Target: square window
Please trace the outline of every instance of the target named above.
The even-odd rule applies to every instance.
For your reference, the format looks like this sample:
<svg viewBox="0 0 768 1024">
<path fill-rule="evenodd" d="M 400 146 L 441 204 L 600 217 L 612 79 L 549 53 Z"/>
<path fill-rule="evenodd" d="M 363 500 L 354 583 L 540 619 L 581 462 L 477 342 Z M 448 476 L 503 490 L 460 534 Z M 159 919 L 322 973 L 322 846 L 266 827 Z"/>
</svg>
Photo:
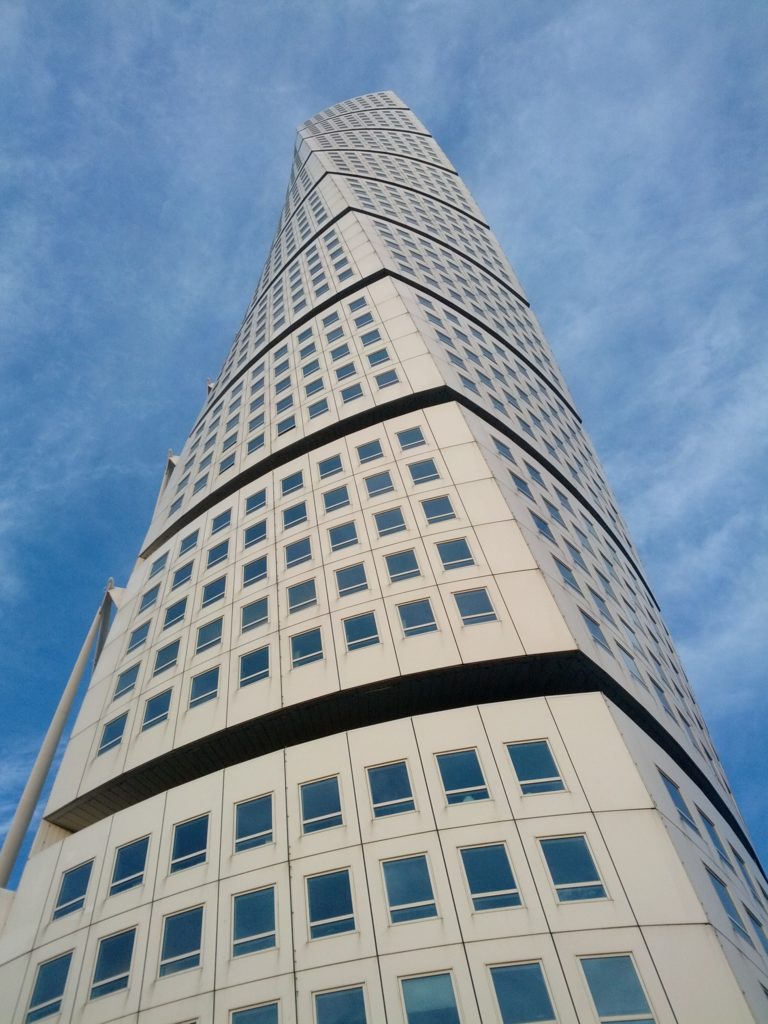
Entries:
<svg viewBox="0 0 768 1024">
<path fill-rule="evenodd" d="M 319 993 L 314 996 L 316 1024 L 367 1024 L 363 987 L 358 986 L 350 988 L 328 992 Z"/>
<path fill-rule="evenodd" d="M 426 520 L 430 525 L 456 518 L 450 498 L 447 495 L 434 498 L 426 499 L 421 502 L 422 508 L 424 512 Z"/>
<path fill-rule="evenodd" d="M 204 608 L 216 602 L 224 597 L 226 586 L 226 577 L 223 576 L 207 584 L 203 587 L 202 598 L 202 607 Z"/>
<path fill-rule="evenodd" d="M 415 810 L 415 806 L 406 761 L 399 761 L 391 764 L 368 768 L 367 772 L 374 817 L 383 817 Z"/>
<path fill-rule="evenodd" d="M 135 685 L 138 675 L 139 665 L 138 663 L 119 674 L 114 691 L 113 700 L 132 691 Z"/>
<path fill-rule="evenodd" d="M 28 1009 L 24 1019 L 24 1024 L 29 1024 L 59 1013 L 60 1011 L 72 956 L 72 951 L 64 954 L 39 965 L 37 971 Z"/>
<path fill-rule="evenodd" d="M 394 489 L 394 485 L 389 471 L 384 471 L 365 478 L 364 482 L 366 487 L 369 499 L 377 496 L 388 493 Z"/>
<path fill-rule="evenodd" d="M 246 686 L 268 677 L 269 673 L 269 646 L 265 646 L 240 657 L 240 668 L 239 687 Z"/>
<path fill-rule="evenodd" d="M 265 519 L 248 527 L 244 531 L 244 546 L 246 549 L 265 540 L 267 535 L 267 524 Z"/>
<path fill-rule="evenodd" d="M 291 653 L 292 668 L 300 667 L 323 658 L 322 639 L 320 627 L 290 637 Z"/>
<path fill-rule="evenodd" d="M 267 577 L 267 557 L 266 555 L 248 563 L 243 566 L 243 586 L 247 586 L 256 582 L 263 580 Z"/>
<path fill-rule="evenodd" d="M 349 522 L 328 529 L 328 534 L 331 551 L 337 551 L 347 547 L 356 545 L 358 541 L 355 522 Z"/>
<path fill-rule="evenodd" d="M 207 848 L 209 816 L 206 814 L 190 820 L 174 825 L 170 870 L 171 874 L 204 863 L 207 857 Z"/>
<path fill-rule="evenodd" d="M 207 568 L 211 568 L 215 565 L 220 563 L 228 558 L 228 552 L 229 542 L 225 541 L 208 549 L 207 562 Z"/>
<path fill-rule="evenodd" d="M 348 489 L 346 485 L 341 486 L 323 493 L 324 511 L 328 513 L 347 506 L 350 504 Z"/>
<path fill-rule="evenodd" d="M 304 486 L 303 476 L 303 472 L 299 470 L 282 479 L 281 484 L 281 491 L 283 496 L 293 493 Z"/>
<path fill-rule="evenodd" d="M 307 878 L 307 901 L 308 905 L 310 938 L 315 939 L 355 930 L 355 924 L 349 874 L 348 869 L 344 869 Z"/>
<path fill-rule="evenodd" d="M 163 977 L 200 966 L 203 911 L 202 906 L 168 916 L 164 920 L 159 976 Z"/>
<path fill-rule="evenodd" d="M 314 578 L 301 582 L 287 588 L 288 612 L 293 613 L 316 604 L 317 598 L 316 584 Z"/>
<path fill-rule="evenodd" d="M 368 612 L 346 619 L 343 622 L 347 651 L 351 651 L 380 643 L 374 612 Z"/>
<path fill-rule="evenodd" d="M 434 1021 L 440 1024 L 461 1024 L 450 973 L 444 973 L 401 979 L 401 985 L 406 1013 L 407 1024 L 426 1024 L 426 1022 Z"/>
<path fill-rule="evenodd" d="M 241 852 L 271 843 L 273 839 L 273 824 L 272 795 L 268 794 L 244 802 L 238 803 L 235 808 L 235 853 Z"/>
<path fill-rule="evenodd" d="M 426 856 L 422 854 L 384 862 L 382 863 L 391 924 L 438 916 Z"/>
<path fill-rule="evenodd" d="M 192 708 L 216 698 L 218 693 L 219 672 L 219 668 L 216 667 L 203 673 L 193 677 L 190 689 L 189 707 Z"/>
<path fill-rule="evenodd" d="M 377 459 L 384 455 L 381 443 L 378 439 L 357 446 L 357 453 L 360 464 L 364 464 Z"/>
<path fill-rule="evenodd" d="M 535 740 L 523 742 L 507 744 L 507 749 L 523 795 L 527 795 L 563 791 L 565 787 L 547 740 Z"/>
<path fill-rule="evenodd" d="M 127 720 L 127 713 L 122 714 L 104 725 L 98 751 L 97 756 L 102 754 L 120 745 L 122 741 L 124 731 Z"/>
<path fill-rule="evenodd" d="M 285 546 L 285 564 L 287 569 L 312 559 L 311 541 L 309 536 Z"/>
<path fill-rule="evenodd" d="M 52 921 L 81 909 L 84 905 L 86 895 L 93 864 L 92 860 L 68 870 L 63 873 L 52 917 Z"/>
<path fill-rule="evenodd" d="M 318 465 L 319 476 L 321 480 L 333 475 L 343 470 L 342 460 L 340 455 L 334 455 L 319 462 Z"/>
<path fill-rule="evenodd" d="M 143 884 L 149 841 L 149 837 L 144 837 L 117 848 L 109 893 L 113 895 Z"/>
<path fill-rule="evenodd" d="M 584 835 L 553 838 L 540 840 L 540 845 L 552 879 L 559 902 L 606 898 L 606 892 L 598 873 Z"/>
<path fill-rule="evenodd" d="M 490 972 L 503 1024 L 556 1024 L 556 1015 L 552 1005 L 540 962 L 531 962 L 492 967 Z"/>
<path fill-rule="evenodd" d="M 193 562 L 190 561 L 176 571 L 173 576 L 172 581 L 172 589 L 175 589 L 187 583 L 191 579 L 193 567 Z"/>
<path fill-rule="evenodd" d="M 172 690 L 169 689 L 159 694 L 152 697 L 146 701 L 143 720 L 141 730 L 145 731 L 167 720 L 169 715 Z"/>
<path fill-rule="evenodd" d="M 302 812 L 302 832 L 306 834 L 338 826 L 343 824 L 338 778 L 336 776 L 300 785 L 300 796 Z"/>
<path fill-rule="evenodd" d="M 232 956 L 236 957 L 276 947 L 275 901 L 275 890 L 272 885 L 255 891 L 235 895 L 233 903 L 233 937 Z"/>
<path fill-rule="evenodd" d="M 489 799 L 489 792 L 484 778 L 477 751 L 472 749 L 437 754 L 436 758 L 447 802 L 450 805 Z"/>
<path fill-rule="evenodd" d="M 393 583 L 420 576 L 420 570 L 414 549 L 393 553 L 385 556 L 385 562 L 390 581 Z"/>
<path fill-rule="evenodd" d="M 405 637 L 410 637 L 438 630 L 429 598 L 397 606 L 403 632 Z"/>
<path fill-rule="evenodd" d="M 127 988 L 135 937 L 135 929 L 130 929 L 120 933 L 103 938 L 99 942 L 94 974 L 90 992 L 91 999 Z"/>
<path fill-rule="evenodd" d="M 653 1024 L 653 1019 L 648 1002 L 630 956 L 626 955 L 583 958 L 581 964 L 600 1022 L 616 1022 L 631 1021 L 635 1024 Z"/>
<path fill-rule="evenodd" d="M 406 451 L 426 444 L 423 433 L 420 427 L 413 427 L 398 432 L 396 434 L 401 450 Z"/>
<path fill-rule="evenodd" d="M 453 594 L 455 601 L 464 625 L 471 625 L 493 621 L 498 619 L 485 587 Z"/>
<path fill-rule="evenodd" d="M 441 478 L 433 459 L 428 459 L 415 463 L 411 463 L 408 467 L 413 484 L 417 485 Z"/>
<path fill-rule="evenodd" d="M 499 909 L 521 905 L 521 900 L 510 863 L 506 847 L 502 842 L 459 850 L 475 911 Z"/>
<path fill-rule="evenodd" d="M 359 563 L 335 571 L 336 579 L 339 598 L 368 589 L 364 563 Z"/>
<path fill-rule="evenodd" d="M 307 510 L 306 503 L 303 501 L 283 510 L 283 529 L 289 529 L 307 521 Z"/>
<path fill-rule="evenodd" d="M 223 624 L 223 619 L 219 618 L 203 625 L 197 629 L 196 653 L 201 653 L 219 644 L 222 640 Z"/>
<path fill-rule="evenodd" d="M 376 525 L 378 536 L 382 537 L 399 532 L 406 529 L 406 525 L 401 508 L 397 507 L 380 512 L 374 513 L 374 520 Z"/>
<path fill-rule="evenodd" d="M 453 540 L 440 542 L 436 545 L 444 570 L 463 568 L 474 566 L 475 562 L 466 539 L 461 538 Z"/>
</svg>

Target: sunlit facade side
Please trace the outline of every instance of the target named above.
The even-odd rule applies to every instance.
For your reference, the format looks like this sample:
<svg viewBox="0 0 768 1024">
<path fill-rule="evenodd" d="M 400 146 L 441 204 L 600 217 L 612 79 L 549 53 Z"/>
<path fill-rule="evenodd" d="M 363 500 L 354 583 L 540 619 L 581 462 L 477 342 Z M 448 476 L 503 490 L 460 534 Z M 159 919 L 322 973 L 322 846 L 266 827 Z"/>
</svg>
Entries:
<svg viewBox="0 0 768 1024">
<path fill-rule="evenodd" d="M 0 980 L 7 1020 L 137 1024 L 624 1024 L 744 1024 L 768 1019 L 768 888 L 707 729 L 603 471 L 520 284 L 475 202 L 431 134 L 397 96 L 384 91 L 337 104 L 300 126 L 284 208 L 261 277 L 229 353 L 180 454 L 169 459 L 151 524 L 92 675 L 18 890 L 2 896 Z"/>
</svg>

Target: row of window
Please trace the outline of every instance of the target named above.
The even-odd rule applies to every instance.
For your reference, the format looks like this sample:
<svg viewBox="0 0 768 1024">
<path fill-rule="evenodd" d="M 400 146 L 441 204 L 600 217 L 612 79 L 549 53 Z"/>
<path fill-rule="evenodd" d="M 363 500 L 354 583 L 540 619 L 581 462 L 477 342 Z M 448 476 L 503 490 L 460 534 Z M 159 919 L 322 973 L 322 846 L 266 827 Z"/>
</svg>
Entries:
<svg viewBox="0 0 768 1024">
<path fill-rule="evenodd" d="M 655 1018 L 632 956 L 627 953 L 578 957 L 599 1024 L 654 1024 Z M 541 960 L 488 965 L 501 1024 L 557 1024 L 555 1003 Z M 402 1007 L 406 1024 L 461 1024 L 462 1019 L 451 970 L 399 978 Z M 196 967 L 201 963 L 202 906 L 165 917 L 159 968 L 159 978 Z M 100 940 L 90 991 L 91 1000 L 128 987 L 136 933 L 133 928 Z M 314 1024 L 374 1024 L 364 984 L 313 993 Z M 274 945 L 274 903 L 269 917 L 270 894 L 259 900 L 256 893 L 235 898 L 252 900 L 235 907 L 235 929 L 244 935 L 234 939 L 233 956 L 249 953 Z M 24 1024 L 31 1024 L 60 1012 L 72 959 L 72 951 L 39 965 Z M 232 1011 L 229 1024 L 280 1024 L 279 1002 L 272 1001 Z M 251 933 L 253 928 L 267 928 L 260 933 Z"/>
<path fill-rule="evenodd" d="M 506 748 L 522 795 L 532 795 L 564 791 L 565 786 L 548 742 L 544 738 L 507 744 Z M 477 751 L 473 748 L 436 754 L 436 762 L 447 806 L 491 799 Z M 401 760 L 366 768 L 373 818 L 381 818 L 417 810 L 407 761 Z M 299 792 L 302 832 L 306 835 L 343 825 L 343 811 L 338 775 L 302 783 Z M 273 794 L 263 794 L 235 805 L 234 853 L 273 843 Z M 208 858 L 209 814 L 203 814 L 173 826 L 169 871 L 172 874 L 205 862 Z M 117 847 L 109 890 L 112 896 L 143 884 L 150 838 L 146 836 Z M 57 919 L 84 907 L 93 865 L 92 860 L 63 872 L 52 918 Z"/>
</svg>

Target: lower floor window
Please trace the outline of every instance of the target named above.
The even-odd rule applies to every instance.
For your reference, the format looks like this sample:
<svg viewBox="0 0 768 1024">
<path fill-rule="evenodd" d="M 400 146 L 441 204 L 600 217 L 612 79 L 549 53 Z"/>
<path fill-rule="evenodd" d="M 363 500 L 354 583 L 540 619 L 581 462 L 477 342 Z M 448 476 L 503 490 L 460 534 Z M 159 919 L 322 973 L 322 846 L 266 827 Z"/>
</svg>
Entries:
<svg viewBox="0 0 768 1024">
<path fill-rule="evenodd" d="M 346 868 L 336 871 L 307 878 L 307 895 L 309 912 L 310 938 L 314 939 L 354 930 L 355 926 L 349 872 Z"/>
<path fill-rule="evenodd" d="M 392 924 L 438 916 L 426 855 L 421 855 L 386 861 L 382 864 L 389 908 L 390 917 Z"/>
<path fill-rule="evenodd" d="M 234 1011 L 231 1016 L 231 1024 L 279 1024 L 278 1009 L 278 1004 L 275 1002 L 270 1003 Z"/>
<path fill-rule="evenodd" d="M 100 939 L 90 994 L 91 999 L 127 988 L 135 937 L 135 928 Z"/>
<path fill-rule="evenodd" d="M 457 1024 L 461 1024 L 450 973 L 442 973 L 418 977 L 401 979 L 401 984 L 407 1020 L 408 1024 Z"/>
<path fill-rule="evenodd" d="M 159 974 L 162 977 L 200 966 L 203 908 L 198 907 L 165 917 L 164 923 Z"/>
<path fill-rule="evenodd" d="M 586 958 L 580 960 L 599 1019 L 602 1024 L 654 1024 L 654 1018 L 631 958 L 628 954 Z"/>
<path fill-rule="evenodd" d="M 271 886 L 251 892 L 237 895 L 234 899 L 233 942 L 233 956 L 240 956 L 274 947 L 276 943 L 275 908 L 275 888 Z"/>
<path fill-rule="evenodd" d="M 316 1024 L 367 1024 L 363 987 L 358 986 L 330 992 L 319 993 L 315 995 L 315 1016 Z"/>
<path fill-rule="evenodd" d="M 29 1024 L 59 1013 L 66 984 L 72 956 L 72 951 L 41 964 L 38 968 L 28 1010 L 25 1018 L 25 1024 Z"/>
<path fill-rule="evenodd" d="M 491 976 L 500 1012 L 502 1024 L 553 1024 L 556 1018 L 540 962 L 531 962 L 500 966 L 491 968 Z"/>
</svg>

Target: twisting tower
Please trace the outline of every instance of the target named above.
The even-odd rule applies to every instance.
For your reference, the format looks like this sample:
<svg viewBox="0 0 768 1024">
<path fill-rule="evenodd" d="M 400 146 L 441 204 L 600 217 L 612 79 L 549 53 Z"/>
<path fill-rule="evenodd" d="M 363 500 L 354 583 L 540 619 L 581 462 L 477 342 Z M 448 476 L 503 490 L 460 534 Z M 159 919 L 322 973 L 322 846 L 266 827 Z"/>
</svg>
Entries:
<svg viewBox="0 0 768 1024">
<path fill-rule="evenodd" d="M 300 127 L 284 209 L 254 297 L 180 456 L 170 458 L 149 531 L 108 633 L 102 628 L 97 662 L 17 893 L 4 895 L 0 977 L 5 1020 L 135 1024 L 532 1024 L 536 1023 L 737 1024 L 768 1019 L 768 894 L 717 755 L 599 463 L 517 278 L 464 184 L 422 124 L 393 93 L 375 93 L 332 106 Z"/>
</svg>

